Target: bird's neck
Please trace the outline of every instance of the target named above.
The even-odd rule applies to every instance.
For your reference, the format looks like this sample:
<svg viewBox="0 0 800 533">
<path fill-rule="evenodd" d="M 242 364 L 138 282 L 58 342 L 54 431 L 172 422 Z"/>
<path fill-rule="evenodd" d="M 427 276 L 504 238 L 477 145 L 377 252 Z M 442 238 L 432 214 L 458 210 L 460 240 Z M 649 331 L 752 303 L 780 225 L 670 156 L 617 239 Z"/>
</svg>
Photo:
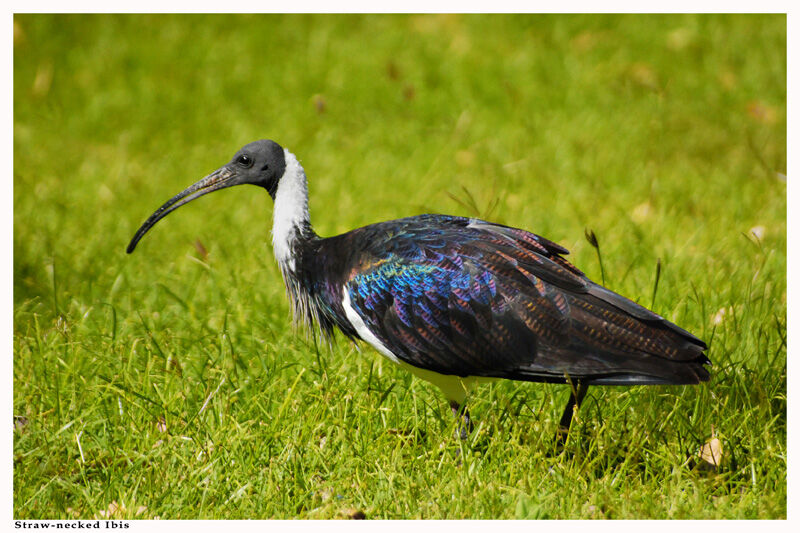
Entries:
<svg viewBox="0 0 800 533">
<path fill-rule="evenodd" d="M 274 254 L 285 276 L 288 272 L 295 273 L 298 245 L 316 237 L 310 223 L 308 207 L 308 193 L 306 176 L 302 167 L 295 156 L 287 150 L 283 150 L 286 164 L 284 174 L 280 180 L 275 196 L 274 203 L 272 237 Z"/>
<path fill-rule="evenodd" d="M 308 279 L 309 271 L 307 260 L 319 238 L 313 230 L 309 220 L 307 180 L 303 169 L 293 154 L 284 149 L 284 155 L 286 164 L 284 174 L 280 180 L 275 194 L 272 233 L 274 254 L 279 264 L 286 288 L 292 303 L 295 322 L 303 322 L 311 332 L 316 324 L 324 335 L 331 336 L 332 324 L 324 315 L 324 306 L 320 303 L 319 296 L 312 290 Z"/>
</svg>

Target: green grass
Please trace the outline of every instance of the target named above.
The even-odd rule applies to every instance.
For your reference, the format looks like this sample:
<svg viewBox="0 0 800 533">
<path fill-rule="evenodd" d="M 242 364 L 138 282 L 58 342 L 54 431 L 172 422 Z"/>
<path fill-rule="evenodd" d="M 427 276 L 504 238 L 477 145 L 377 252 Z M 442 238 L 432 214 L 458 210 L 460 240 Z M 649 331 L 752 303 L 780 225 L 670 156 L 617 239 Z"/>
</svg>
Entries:
<svg viewBox="0 0 800 533">
<path fill-rule="evenodd" d="M 14 515 L 18 518 L 340 518 L 361 510 L 368 518 L 780 518 L 786 514 L 786 183 L 786 16 L 24 16 L 14 18 Z M 123 251 L 137 227 L 161 202 L 223 163 L 244 143 L 270 137 L 297 153 L 310 179 L 312 222 L 324 237 L 372 222 L 425 212 L 475 215 L 531 230 L 571 248 L 573 263 L 600 282 L 600 264 L 583 231 L 593 229 L 600 243 L 606 285 L 653 308 L 709 342 L 714 377 L 702 387 L 591 388 L 564 454 L 553 454 L 552 439 L 567 392 L 563 386 L 504 382 L 481 386 L 469 400 L 477 428 L 464 443 L 453 437 L 454 421 L 440 393 L 364 347 L 360 353 L 342 339 L 322 347 L 291 329 L 288 304 L 269 242 L 271 201 L 255 188 L 236 188 L 199 200 L 158 224 L 130 257 Z M 714 435 L 721 441 L 724 456 L 717 472 L 703 467 L 697 452 Z M 658 259 L 663 268 L 653 301 Z"/>
</svg>

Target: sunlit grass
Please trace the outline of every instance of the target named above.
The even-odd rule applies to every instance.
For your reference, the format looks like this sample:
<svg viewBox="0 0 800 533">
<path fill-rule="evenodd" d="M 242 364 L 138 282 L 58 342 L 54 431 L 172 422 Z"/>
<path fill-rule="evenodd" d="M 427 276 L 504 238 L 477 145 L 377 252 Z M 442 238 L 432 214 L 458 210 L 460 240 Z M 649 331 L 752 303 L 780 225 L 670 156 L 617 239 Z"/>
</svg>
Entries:
<svg viewBox="0 0 800 533">
<path fill-rule="evenodd" d="M 786 516 L 786 33 L 785 16 L 431 16 L 386 17 L 315 16 L 36 16 L 15 16 L 14 240 L 14 515 L 19 518 L 341 518 L 363 512 L 367 518 L 777 518 Z M 323 237 L 382 220 L 426 212 L 484 216 L 539 233 L 571 249 L 573 263 L 600 282 L 600 263 L 583 234 L 590 228 L 599 239 L 606 285 L 648 306 L 709 342 L 713 380 L 700 387 L 593 388 L 581 410 L 564 454 L 554 454 L 552 439 L 568 391 L 562 386 L 502 382 L 481 387 L 469 401 L 477 428 L 464 443 L 453 438 L 455 423 L 439 391 L 399 370 L 365 346 L 360 353 L 345 340 L 322 346 L 291 329 L 287 299 L 269 244 L 271 201 L 257 188 L 236 188 L 203 198 L 161 222 L 129 257 L 123 252 L 136 227 L 164 200 L 228 160 L 243 143 L 271 137 L 297 154 L 310 179 L 312 223 Z M 713 436 L 722 442 L 723 460 L 717 471 L 705 469 L 698 450 Z M 658 260 L 662 271 L 653 295 Z"/>
</svg>

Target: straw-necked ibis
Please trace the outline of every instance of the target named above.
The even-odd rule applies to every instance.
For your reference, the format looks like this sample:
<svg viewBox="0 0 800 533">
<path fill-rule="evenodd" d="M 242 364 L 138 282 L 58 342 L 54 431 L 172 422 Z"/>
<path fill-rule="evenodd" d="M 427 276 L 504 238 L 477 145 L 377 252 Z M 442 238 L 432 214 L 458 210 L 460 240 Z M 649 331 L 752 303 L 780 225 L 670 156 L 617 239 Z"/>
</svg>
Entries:
<svg viewBox="0 0 800 533">
<path fill-rule="evenodd" d="M 274 201 L 273 246 L 296 317 L 329 338 L 337 328 L 349 339 L 365 341 L 390 360 L 441 388 L 455 413 L 462 412 L 468 427 L 469 419 L 464 403 L 471 386 L 483 380 L 503 379 L 570 384 L 572 393 L 561 420 L 562 429 L 568 429 L 574 406 L 579 405 L 588 385 L 636 385 L 695 384 L 708 380 L 706 344 L 692 334 L 638 304 L 591 281 L 563 257 L 569 251 L 555 243 L 527 231 L 474 218 L 428 214 L 373 224 L 334 237 L 320 238 L 313 230 L 309 219 L 307 180 L 303 169 L 294 154 L 267 139 L 245 145 L 231 161 L 166 202 L 139 229 L 126 249 L 130 254 L 144 234 L 158 221 L 179 207 L 210 192 L 245 183 L 265 188 Z"/>
</svg>

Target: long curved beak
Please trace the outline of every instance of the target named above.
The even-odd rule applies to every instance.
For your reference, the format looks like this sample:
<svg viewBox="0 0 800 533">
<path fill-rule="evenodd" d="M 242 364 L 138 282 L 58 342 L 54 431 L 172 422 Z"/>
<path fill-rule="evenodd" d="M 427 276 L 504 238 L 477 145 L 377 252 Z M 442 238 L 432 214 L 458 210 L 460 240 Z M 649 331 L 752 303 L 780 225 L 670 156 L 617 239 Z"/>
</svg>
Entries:
<svg viewBox="0 0 800 533">
<path fill-rule="evenodd" d="M 127 254 L 132 253 L 141 238 L 160 220 L 176 209 L 189 202 L 211 192 L 238 184 L 236 173 L 225 167 L 220 168 L 189 187 L 169 200 L 156 210 L 142 225 L 138 230 L 130 242 L 127 248 Z"/>
</svg>

